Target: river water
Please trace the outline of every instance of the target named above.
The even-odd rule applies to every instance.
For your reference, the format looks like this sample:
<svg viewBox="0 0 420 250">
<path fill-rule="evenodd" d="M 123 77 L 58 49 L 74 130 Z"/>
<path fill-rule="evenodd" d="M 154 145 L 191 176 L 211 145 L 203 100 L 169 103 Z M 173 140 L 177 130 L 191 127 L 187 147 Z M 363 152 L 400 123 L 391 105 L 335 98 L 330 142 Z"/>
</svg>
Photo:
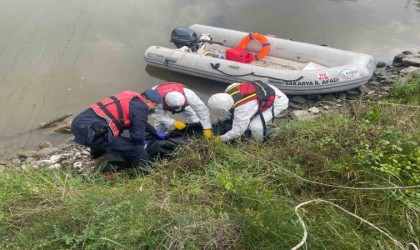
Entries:
<svg viewBox="0 0 420 250">
<path fill-rule="evenodd" d="M 163 81 L 180 81 L 188 85 L 206 102 L 209 96 L 224 89 L 224 84 L 147 67 L 142 54 L 148 46 L 155 45 L 173 47 L 169 41 L 171 30 L 176 27 L 184 27 L 197 23 L 250 32 L 257 32 L 314 44 L 327 44 L 331 47 L 370 54 L 380 61 L 391 62 L 394 55 L 404 50 L 420 51 L 420 0 L 264 0 L 260 1 L 240 0 L 216 0 L 212 1 L 190 0 L 0 0 L 0 155 L 16 148 L 35 148 L 39 141 L 48 140 L 56 144 L 71 136 L 54 133 L 48 129 L 27 132 L 44 123 L 66 114 L 77 114 L 94 102 L 123 90 L 128 89 L 140 92 Z"/>
</svg>

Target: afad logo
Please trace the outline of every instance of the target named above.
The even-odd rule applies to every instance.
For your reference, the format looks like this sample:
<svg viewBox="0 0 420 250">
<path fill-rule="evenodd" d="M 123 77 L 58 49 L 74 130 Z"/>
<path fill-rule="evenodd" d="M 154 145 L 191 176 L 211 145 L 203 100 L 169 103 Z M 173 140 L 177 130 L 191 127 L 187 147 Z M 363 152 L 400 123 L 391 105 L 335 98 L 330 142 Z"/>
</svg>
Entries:
<svg viewBox="0 0 420 250">
<path fill-rule="evenodd" d="M 359 72 L 360 71 L 356 68 L 353 68 L 349 69 L 344 69 L 339 71 L 339 74 L 340 78 L 347 79 L 351 79 L 356 76 L 358 76 Z"/>
</svg>

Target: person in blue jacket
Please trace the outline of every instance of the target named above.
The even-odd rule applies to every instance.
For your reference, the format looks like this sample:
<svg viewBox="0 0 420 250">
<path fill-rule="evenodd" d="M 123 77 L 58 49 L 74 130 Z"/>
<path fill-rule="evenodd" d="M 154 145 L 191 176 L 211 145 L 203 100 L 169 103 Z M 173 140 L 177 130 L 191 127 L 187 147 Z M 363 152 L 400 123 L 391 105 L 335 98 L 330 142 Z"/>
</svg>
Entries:
<svg viewBox="0 0 420 250">
<path fill-rule="evenodd" d="M 107 98 L 97 103 L 93 104 L 87 109 L 75 117 L 71 125 L 71 130 L 75 137 L 75 142 L 86 146 L 90 148 L 92 158 L 96 158 L 109 151 L 115 152 L 131 163 L 135 166 L 151 166 L 152 164 L 145 150 L 146 141 L 145 138 L 146 133 L 153 134 L 163 140 L 167 135 L 157 131 L 153 126 L 148 123 L 148 116 L 158 104 L 162 103 L 162 96 L 156 91 L 152 89 L 148 89 L 140 94 L 136 92 L 127 90 Z M 125 130 L 129 130 L 129 138 L 121 135 Z"/>
</svg>

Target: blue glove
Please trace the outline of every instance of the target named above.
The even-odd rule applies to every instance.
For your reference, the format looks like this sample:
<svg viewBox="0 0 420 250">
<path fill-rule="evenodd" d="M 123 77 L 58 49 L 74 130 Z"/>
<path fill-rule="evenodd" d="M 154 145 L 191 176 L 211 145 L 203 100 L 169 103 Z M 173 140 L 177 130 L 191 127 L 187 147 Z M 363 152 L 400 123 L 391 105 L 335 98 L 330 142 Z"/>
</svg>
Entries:
<svg viewBox="0 0 420 250">
<path fill-rule="evenodd" d="M 165 139 L 166 139 L 167 136 L 166 133 L 158 131 L 154 134 L 158 137 L 158 138 L 162 140 Z"/>
</svg>

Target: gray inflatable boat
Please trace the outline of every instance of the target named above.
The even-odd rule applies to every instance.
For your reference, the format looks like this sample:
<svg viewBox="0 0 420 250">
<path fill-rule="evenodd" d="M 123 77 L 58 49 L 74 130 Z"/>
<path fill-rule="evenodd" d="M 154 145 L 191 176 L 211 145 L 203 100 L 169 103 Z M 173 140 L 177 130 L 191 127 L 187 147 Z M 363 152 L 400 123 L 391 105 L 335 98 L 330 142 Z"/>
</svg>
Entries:
<svg viewBox="0 0 420 250">
<path fill-rule="evenodd" d="M 369 55 L 322 46 L 277 38 L 272 36 L 238 31 L 202 25 L 194 24 L 187 28 L 177 28 L 172 31 L 171 40 L 178 48 L 169 48 L 158 46 L 151 46 L 144 52 L 144 58 L 148 65 L 222 82 L 228 83 L 260 80 L 276 86 L 286 94 L 317 94 L 343 91 L 355 88 L 364 84 L 371 78 L 376 66 L 375 58 Z"/>
</svg>

